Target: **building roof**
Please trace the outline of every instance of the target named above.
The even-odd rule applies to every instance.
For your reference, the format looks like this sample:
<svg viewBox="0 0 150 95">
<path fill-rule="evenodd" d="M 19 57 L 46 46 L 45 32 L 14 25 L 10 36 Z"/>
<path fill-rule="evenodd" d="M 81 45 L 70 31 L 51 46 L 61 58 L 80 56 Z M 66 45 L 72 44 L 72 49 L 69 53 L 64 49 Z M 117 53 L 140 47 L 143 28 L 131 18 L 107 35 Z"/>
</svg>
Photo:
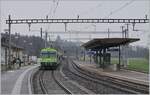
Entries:
<svg viewBox="0 0 150 95">
<path fill-rule="evenodd" d="M 1 46 L 6 47 L 8 48 L 9 46 L 9 41 L 6 35 L 2 34 L 4 35 L 1 35 Z M 24 48 L 15 44 L 12 42 L 11 43 L 11 48 L 20 50 L 24 50 Z"/>
<path fill-rule="evenodd" d="M 141 39 L 135 38 L 96 38 L 92 40 L 91 40 L 84 44 L 82 46 L 86 48 L 87 49 L 100 49 L 105 48 L 114 47 L 127 44 L 140 40 Z"/>
<path fill-rule="evenodd" d="M 24 48 L 16 45 L 12 43 L 11 44 L 11 48 L 20 50 L 24 50 Z M 1 43 L 1 46 L 9 48 L 9 45 L 6 43 Z"/>
</svg>

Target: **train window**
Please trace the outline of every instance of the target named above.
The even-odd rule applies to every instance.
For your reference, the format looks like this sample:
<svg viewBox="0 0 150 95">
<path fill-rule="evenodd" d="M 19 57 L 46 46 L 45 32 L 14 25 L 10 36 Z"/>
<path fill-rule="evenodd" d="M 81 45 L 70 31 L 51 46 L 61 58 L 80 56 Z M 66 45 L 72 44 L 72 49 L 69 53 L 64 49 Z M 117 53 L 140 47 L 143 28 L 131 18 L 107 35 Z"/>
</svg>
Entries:
<svg viewBox="0 0 150 95">
<path fill-rule="evenodd" d="M 43 57 L 57 57 L 57 56 L 56 52 L 42 52 L 41 55 Z"/>
</svg>

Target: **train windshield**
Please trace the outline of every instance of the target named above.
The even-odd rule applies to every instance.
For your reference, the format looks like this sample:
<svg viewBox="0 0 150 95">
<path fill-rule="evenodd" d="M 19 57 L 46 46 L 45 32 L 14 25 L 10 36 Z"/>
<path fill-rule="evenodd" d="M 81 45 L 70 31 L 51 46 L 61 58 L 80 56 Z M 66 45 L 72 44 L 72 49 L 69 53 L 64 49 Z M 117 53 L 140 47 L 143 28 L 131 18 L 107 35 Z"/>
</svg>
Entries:
<svg viewBox="0 0 150 95">
<path fill-rule="evenodd" d="M 41 56 L 44 57 L 56 57 L 56 52 L 41 52 Z"/>
</svg>

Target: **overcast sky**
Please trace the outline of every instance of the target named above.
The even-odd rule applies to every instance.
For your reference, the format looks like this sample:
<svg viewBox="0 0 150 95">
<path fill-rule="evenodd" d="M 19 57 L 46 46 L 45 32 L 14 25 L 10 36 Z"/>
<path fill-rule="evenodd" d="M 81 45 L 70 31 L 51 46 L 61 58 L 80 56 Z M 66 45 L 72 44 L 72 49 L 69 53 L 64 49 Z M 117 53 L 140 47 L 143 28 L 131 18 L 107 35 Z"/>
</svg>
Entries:
<svg viewBox="0 0 150 95">
<path fill-rule="evenodd" d="M 1 3 L 1 18 L 2 22 L 1 26 L 1 31 L 4 32 L 3 30 L 8 28 L 8 25 L 5 24 L 5 20 L 8 19 L 8 15 L 11 14 L 12 19 L 23 18 L 45 18 L 47 14 L 50 18 L 77 18 L 77 14 L 81 18 L 145 18 L 145 14 L 149 14 L 149 0 L 123 0 L 125 1 L 120 0 L 108 1 L 110 0 L 103 1 L 105 0 L 101 0 L 87 1 L 89 0 L 84 1 L 84 0 L 80 1 L 70 0 L 72 1 L 66 0 L 43 0 L 45 1 L 35 0 L 28 1 L 22 0 L 23 1 L 16 0 L 10 1 L 12 0 L 2 0 L 4 1 L 0 1 Z M 12 33 L 16 32 L 25 35 L 34 35 L 38 36 L 41 34 L 38 32 L 31 32 L 33 30 L 40 30 L 41 26 L 45 32 L 45 30 L 50 31 L 65 31 L 64 26 L 64 24 L 41 24 L 31 25 L 31 30 L 29 33 L 29 30 L 28 25 L 24 24 L 25 25 L 12 25 Z M 120 25 L 121 26 L 125 24 L 69 24 L 67 26 L 67 30 L 89 31 L 100 31 L 107 31 L 109 27 L 111 32 L 112 31 L 121 31 Z M 133 31 L 132 30 L 132 25 L 129 26 L 129 37 L 134 37 L 134 38 L 138 37 L 142 40 L 133 44 L 134 45 L 139 45 L 147 46 L 148 42 L 148 37 L 149 31 L 148 24 L 137 24 L 135 29 L 141 30 L 137 32 Z M 106 34 L 102 34 L 96 35 L 92 34 L 91 37 L 89 34 L 83 35 L 77 34 L 79 35 L 73 35 L 72 33 L 71 37 L 76 39 L 76 36 L 84 38 L 90 38 L 88 37 L 94 38 L 103 37 L 103 38 L 108 36 Z M 110 37 L 121 37 L 121 34 L 111 34 Z M 63 38 L 69 38 L 69 35 L 59 35 Z M 54 38 L 58 35 L 51 35 L 52 38 Z"/>
</svg>

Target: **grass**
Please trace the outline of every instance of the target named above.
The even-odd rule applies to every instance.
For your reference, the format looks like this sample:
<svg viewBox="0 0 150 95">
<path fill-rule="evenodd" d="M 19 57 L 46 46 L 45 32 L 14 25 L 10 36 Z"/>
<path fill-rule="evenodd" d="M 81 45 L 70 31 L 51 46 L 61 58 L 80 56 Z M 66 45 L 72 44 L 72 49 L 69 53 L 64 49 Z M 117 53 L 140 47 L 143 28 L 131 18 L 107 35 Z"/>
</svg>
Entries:
<svg viewBox="0 0 150 95">
<path fill-rule="evenodd" d="M 119 59 L 117 58 L 111 58 L 111 64 L 118 64 L 119 63 Z"/>
<path fill-rule="evenodd" d="M 128 61 L 128 65 L 127 69 L 138 71 L 148 73 L 149 71 L 149 60 L 148 60 L 144 58 L 129 58 Z M 112 64 L 118 64 L 118 59 L 116 58 L 112 58 L 111 61 Z"/>
<path fill-rule="evenodd" d="M 135 70 L 136 71 L 148 73 L 149 71 L 149 60 L 144 58 L 129 58 L 128 60 L 128 64 L 127 69 L 131 70 Z M 111 64 L 118 64 L 119 63 L 119 59 L 117 58 L 111 58 Z M 91 60 L 90 59 L 90 58 L 86 56 L 85 59 L 87 61 Z M 81 60 L 83 60 L 83 57 L 81 57 Z"/>
<path fill-rule="evenodd" d="M 149 71 L 149 64 L 148 60 L 143 58 L 142 60 L 142 58 L 138 59 L 134 59 L 136 58 L 132 59 L 129 59 L 128 69 L 130 69 L 144 72 L 148 73 Z"/>
</svg>

